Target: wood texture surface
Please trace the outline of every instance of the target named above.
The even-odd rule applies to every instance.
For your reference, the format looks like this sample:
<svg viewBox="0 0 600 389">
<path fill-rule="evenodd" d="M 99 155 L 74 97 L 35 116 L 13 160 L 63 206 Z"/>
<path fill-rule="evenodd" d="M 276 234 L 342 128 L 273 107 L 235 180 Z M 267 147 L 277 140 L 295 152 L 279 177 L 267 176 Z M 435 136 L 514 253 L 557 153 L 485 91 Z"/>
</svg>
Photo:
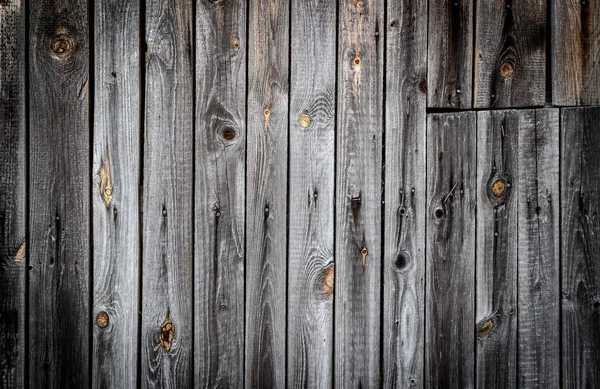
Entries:
<svg viewBox="0 0 600 389">
<path fill-rule="evenodd" d="M 95 76 L 93 149 L 92 170 L 93 177 L 92 194 L 93 222 L 93 310 L 92 387 L 99 388 L 133 387 L 137 386 L 139 273 L 140 259 L 139 207 L 140 161 L 140 83 L 139 2 L 135 0 L 123 0 L 114 2 L 95 2 L 94 26 Z"/>
<path fill-rule="evenodd" d="M 141 340 L 141 388 L 183 388 L 192 386 L 193 367 L 193 205 L 194 158 L 193 153 L 193 8 L 190 0 L 167 2 L 153 0 L 146 3 L 145 60 L 145 118 L 144 139 L 142 245 L 142 317 Z"/>
<path fill-rule="evenodd" d="M 91 311 L 90 306 L 90 184 L 89 71 L 88 2 L 79 0 L 65 1 L 41 0 L 30 2 L 29 69 L 30 88 L 29 147 L 30 216 L 29 269 L 29 351 L 28 379 L 30 388 L 82 388 L 88 386 L 90 377 L 89 364 Z"/>
</svg>

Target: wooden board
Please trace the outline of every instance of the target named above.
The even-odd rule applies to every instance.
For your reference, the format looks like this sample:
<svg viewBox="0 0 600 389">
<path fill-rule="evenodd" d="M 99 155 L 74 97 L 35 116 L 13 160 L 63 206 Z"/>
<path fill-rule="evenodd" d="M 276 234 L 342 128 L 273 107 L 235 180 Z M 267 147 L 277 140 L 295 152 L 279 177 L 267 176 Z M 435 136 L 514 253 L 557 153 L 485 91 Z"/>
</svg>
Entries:
<svg viewBox="0 0 600 389">
<path fill-rule="evenodd" d="M 548 2 L 544 0 L 531 0 L 519 1 L 508 0 L 504 1 L 477 1 L 474 62 L 475 60 L 474 98 L 474 108 L 528 107 L 544 105 L 546 96 L 546 6 Z"/>
<path fill-rule="evenodd" d="M 92 193 L 94 250 L 93 255 L 94 274 L 93 293 L 93 324 L 92 384 L 93 388 L 132 387 L 137 386 L 139 270 L 140 265 L 139 202 L 138 196 L 140 180 L 140 81 L 139 2 L 135 0 L 123 0 L 110 5 L 105 2 L 95 2 L 94 33 L 95 66 L 94 123 L 93 158 L 92 163 L 93 182 Z"/>
<path fill-rule="evenodd" d="M 468 388 L 474 386 L 475 370 L 475 335 L 474 331 L 475 311 L 475 225 L 476 193 L 476 115 L 473 111 L 464 113 L 432 114 L 427 117 L 427 204 L 426 305 L 426 321 L 425 367 L 426 387 L 455 387 Z"/>
<path fill-rule="evenodd" d="M 338 109 L 337 113 L 335 249 L 336 254 L 335 283 L 335 382 L 336 387 L 378 388 L 380 383 L 381 303 L 381 247 L 382 205 L 381 198 L 383 118 L 383 37 L 378 34 L 383 31 L 384 15 L 383 2 L 379 0 L 368 0 L 362 1 L 346 0 L 339 2 L 337 86 Z"/>
<path fill-rule="evenodd" d="M 89 77 L 88 3 L 83 0 L 63 1 L 45 0 L 31 2 L 29 11 L 30 19 L 29 95 L 30 109 L 29 123 L 30 187 L 29 298 L 29 349 L 36 352 L 29 352 L 29 388 L 81 388 L 89 386 L 89 349 L 91 313 L 90 308 L 90 184 Z"/>
<path fill-rule="evenodd" d="M 146 388 L 183 388 L 192 386 L 193 364 L 193 193 L 194 171 L 193 142 L 193 17 L 191 0 L 179 0 L 167 3 L 157 0 L 146 3 L 145 52 L 145 119 L 144 138 L 142 248 L 143 278 L 142 293 L 141 364 L 141 387 Z"/>
<path fill-rule="evenodd" d="M 249 5 L 248 94 L 248 113 L 247 170 L 248 184 L 246 188 L 246 237 L 247 241 L 246 262 L 246 318 L 245 381 L 246 387 L 286 387 L 286 302 L 287 262 L 287 190 L 288 132 L 289 52 L 289 0 L 252 0 Z"/>
<path fill-rule="evenodd" d="M 570 105 L 600 105 L 600 41 L 600 35 L 597 28 L 600 23 L 600 0 L 571 1 L 567 0 L 556 0 L 551 2 L 552 6 L 552 76 L 553 104 L 561 106 Z"/>
<path fill-rule="evenodd" d="M 290 97 L 289 227 L 287 359 L 288 387 L 329 388 L 333 383 L 333 303 L 335 272 L 334 255 L 334 174 L 336 91 L 336 3 L 317 0 L 293 1 L 291 7 L 291 79 L 290 88 L 293 92 Z"/>
<path fill-rule="evenodd" d="M 26 240 L 26 185 L 25 90 L 25 14 L 24 4 L 20 2 L 5 2 L 0 5 L 0 47 L 2 51 L 0 55 L 0 281 L 0 345 L 0 388 L 24 388 L 25 374 L 25 325 L 27 321 L 25 305 Z"/>
<path fill-rule="evenodd" d="M 428 35 L 428 55 L 427 59 L 428 69 L 428 97 L 427 106 L 435 108 L 456 108 L 467 109 L 472 107 L 473 51 L 473 7 L 474 0 L 437 0 L 429 2 Z"/>
<path fill-rule="evenodd" d="M 244 325 L 245 321 L 244 302 L 245 228 L 244 223 L 245 209 L 246 77 L 246 2 L 241 0 L 221 1 L 216 2 L 199 0 L 196 4 L 196 71 L 195 204 L 195 355 L 195 385 L 201 387 L 242 387 L 244 383 Z"/>
<path fill-rule="evenodd" d="M 519 130 L 518 232 L 518 308 L 518 387 L 560 388 L 560 371 L 559 348 L 560 331 L 559 294 L 559 176 L 559 111 L 555 109 L 535 110 L 535 126 L 533 131 Z"/>
<path fill-rule="evenodd" d="M 384 234 L 383 271 L 383 334 L 383 373 L 382 382 L 384 387 L 424 387 L 424 339 L 425 301 L 424 288 L 425 266 L 425 211 L 426 197 L 425 176 L 426 140 L 427 48 L 427 0 L 406 3 L 401 7 L 388 2 L 387 13 L 387 25 L 379 31 L 380 35 L 386 34 L 385 109 L 385 187 L 384 224 L 380 231 Z"/>
<path fill-rule="evenodd" d="M 600 121 L 600 108 L 588 108 L 584 109 L 562 109 L 561 114 L 561 208 L 562 306 L 562 387 L 594 387 L 600 380 L 600 346 L 598 313 L 600 307 L 600 241 L 597 237 L 600 233 L 600 225 L 597 215 L 600 205 L 600 187 L 597 180 L 600 175 L 600 154 L 598 150 L 600 135 L 598 128 Z"/>
</svg>

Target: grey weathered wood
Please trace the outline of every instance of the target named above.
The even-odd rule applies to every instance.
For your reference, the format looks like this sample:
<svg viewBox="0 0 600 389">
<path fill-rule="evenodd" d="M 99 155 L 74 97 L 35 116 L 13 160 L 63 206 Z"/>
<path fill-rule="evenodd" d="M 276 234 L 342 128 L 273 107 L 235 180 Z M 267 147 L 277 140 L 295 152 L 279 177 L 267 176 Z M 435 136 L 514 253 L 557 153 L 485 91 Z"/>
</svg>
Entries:
<svg viewBox="0 0 600 389">
<path fill-rule="evenodd" d="M 244 297 L 245 233 L 244 218 L 245 204 L 246 82 L 246 2 L 241 0 L 217 1 L 198 0 L 196 4 L 196 105 L 195 246 L 195 385 L 201 387 L 244 387 Z"/>
<path fill-rule="evenodd" d="M 476 190 L 476 115 L 473 111 L 461 113 L 437 114 L 427 115 L 427 191 L 426 312 L 425 369 L 426 387 L 454 387 L 469 388 L 474 386 L 475 372 L 474 366 L 475 362 L 475 295 L 474 291 L 475 277 L 475 226 Z"/>
<path fill-rule="evenodd" d="M 41 0 L 30 2 L 30 51 L 29 55 L 30 115 L 29 153 L 31 157 L 29 174 L 30 190 L 29 203 L 30 207 L 29 278 L 29 388 L 83 388 L 89 385 L 90 294 L 89 290 L 90 234 L 90 149 L 88 79 L 89 54 L 87 2 L 83 0 L 64 1 Z"/>
<path fill-rule="evenodd" d="M 121 0 L 113 2 L 95 2 L 94 33 L 95 64 L 94 97 L 94 132 L 92 170 L 93 178 L 92 194 L 94 251 L 93 256 L 93 308 L 92 387 L 99 388 L 135 387 L 137 382 L 139 269 L 139 202 L 138 198 L 140 170 L 140 113 L 139 0 Z"/>
<path fill-rule="evenodd" d="M 289 0 L 254 0 L 249 3 L 248 88 L 247 170 L 248 184 L 246 190 L 246 325 L 245 368 L 245 387 L 285 387 L 286 377 L 286 330 L 287 238 L 287 170 L 288 148 L 289 36 Z"/>
<path fill-rule="evenodd" d="M 26 198 L 25 185 L 26 181 L 25 96 L 25 14 L 24 3 L 18 1 L 0 2 L 0 93 L 0 281 L 0 374 L 0 388 L 24 388 L 25 368 L 25 325 L 27 321 L 25 306 L 26 239 Z"/>
<path fill-rule="evenodd" d="M 560 363 L 559 350 L 560 328 L 559 297 L 559 156 L 559 111 L 555 109 L 535 110 L 535 127 L 531 130 L 523 128 L 519 130 L 519 152 L 518 211 L 518 357 L 518 387 L 529 388 L 560 388 Z"/>
<path fill-rule="evenodd" d="M 427 0 L 420 0 L 406 3 L 401 7 L 388 1 L 387 14 L 387 26 L 381 29 L 380 35 L 386 30 L 385 113 L 385 182 L 383 280 L 383 381 L 383 387 L 424 387 L 424 321 L 425 309 L 424 288 L 425 266 L 425 210 L 426 198 L 425 175 L 426 128 L 427 22 Z"/>
<path fill-rule="evenodd" d="M 540 106 L 545 103 L 546 93 L 546 6 L 548 2 L 544 0 L 531 0 L 519 1 L 508 0 L 504 1 L 477 1 L 474 62 L 475 60 L 474 98 L 474 106 L 478 108 L 491 107 L 509 107 Z"/>
<path fill-rule="evenodd" d="M 518 216 L 517 201 L 520 195 L 519 177 L 522 167 L 520 163 L 518 143 L 520 133 L 535 134 L 535 113 L 531 110 L 521 111 L 490 111 L 478 113 L 477 152 L 477 219 L 476 286 L 476 323 L 477 349 L 476 378 L 477 386 L 483 388 L 508 388 L 516 386 L 517 374 L 517 338 L 518 236 L 517 232 Z"/>
<path fill-rule="evenodd" d="M 431 0 L 429 5 L 427 57 L 428 67 L 428 97 L 427 106 L 437 108 L 458 108 L 467 109 L 472 107 L 473 51 L 473 6 L 474 0 Z"/>
<path fill-rule="evenodd" d="M 383 116 L 383 27 L 384 15 L 383 2 L 379 0 L 367 0 L 363 1 L 345 0 L 339 2 L 337 124 L 335 245 L 336 249 L 335 337 L 335 386 L 345 388 L 355 387 L 378 388 L 380 383 L 381 301 L 381 236 L 382 206 L 381 199 Z"/>
<path fill-rule="evenodd" d="M 563 0 L 550 1 L 552 8 L 552 83 L 553 105 L 594 105 L 600 104 L 600 32 L 598 28 L 600 24 L 600 0 L 575 1 Z"/>
<path fill-rule="evenodd" d="M 291 20 L 291 58 L 289 205 L 289 242 L 287 354 L 288 387 L 298 388 L 302 387 L 325 388 L 331 387 L 333 382 L 333 302 L 335 270 L 334 265 L 334 155 L 335 149 L 336 9 L 336 3 L 317 0 L 292 1 Z"/>
<path fill-rule="evenodd" d="M 141 384 L 142 388 L 184 388 L 192 386 L 193 346 L 193 186 L 194 176 L 193 137 L 193 6 L 190 0 L 165 1 L 152 0 L 146 3 L 146 49 L 144 158 L 142 198 L 143 202 L 142 275 Z"/>
<path fill-rule="evenodd" d="M 598 150 L 600 135 L 598 128 L 600 121 L 600 108 L 587 108 L 583 109 L 562 109 L 561 114 L 561 201 L 562 313 L 562 346 L 563 386 L 577 388 L 595 387 L 600 380 L 600 345 L 598 313 L 600 309 L 600 241 L 597 237 L 600 233 L 600 225 L 597 215 L 600 204 L 600 187 L 597 182 L 600 175 L 600 154 Z"/>
</svg>

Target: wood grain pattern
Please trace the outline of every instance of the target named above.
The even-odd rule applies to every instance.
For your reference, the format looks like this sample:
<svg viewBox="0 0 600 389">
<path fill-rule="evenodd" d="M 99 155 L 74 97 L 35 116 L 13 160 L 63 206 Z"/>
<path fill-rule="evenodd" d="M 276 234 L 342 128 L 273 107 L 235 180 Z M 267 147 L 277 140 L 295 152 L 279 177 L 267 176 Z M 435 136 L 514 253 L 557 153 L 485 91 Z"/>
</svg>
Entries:
<svg viewBox="0 0 600 389">
<path fill-rule="evenodd" d="M 475 370 L 475 333 L 474 329 L 475 315 L 475 230 L 476 188 L 476 115 L 473 111 L 464 113 L 432 114 L 427 117 L 427 190 L 426 319 L 425 371 L 426 387 L 453 387 L 474 388 Z"/>
<path fill-rule="evenodd" d="M 289 41 L 289 0 L 254 0 L 249 3 L 248 98 L 248 118 L 246 212 L 246 320 L 245 381 L 246 387 L 285 388 L 286 380 L 286 308 L 287 266 L 287 194 L 288 143 Z"/>
<path fill-rule="evenodd" d="M 241 0 L 219 1 L 197 0 L 196 5 L 196 136 L 195 235 L 195 385 L 201 387 L 242 387 L 244 383 L 244 300 L 245 228 L 244 223 L 245 195 L 246 91 L 246 2 Z"/>
<path fill-rule="evenodd" d="M 544 0 L 527 0 L 523 1 L 504 0 L 500 1 L 477 1 L 475 51 L 474 107 L 480 108 L 521 107 L 541 106 L 545 103 L 546 93 L 546 6 L 548 2 Z"/>
<path fill-rule="evenodd" d="M 427 0 L 403 2 L 401 7 L 389 2 L 387 7 L 385 93 L 385 183 L 383 277 L 383 335 L 383 387 L 410 387 L 422 388 L 424 384 L 424 341 L 425 299 L 424 292 L 425 264 L 426 144 L 427 40 Z"/>
<path fill-rule="evenodd" d="M 92 197 L 94 250 L 93 255 L 93 321 L 92 387 L 97 388 L 135 387 L 137 383 L 139 268 L 139 217 L 140 213 L 138 195 L 140 180 L 140 113 L 139 2 L 135 0 L 122 0 L 114 2 L 96 2 L 94 22 L 95 61 L 94 128 L 92 171 L 93 175 Z M 101 321 L 105 314 L 108 318 L 107 326 Z"/>
<path fill-rule="evenodd" d="M 141 387 L 146 388 L 183 388 L 192 386 L 193 366 L 193 202 L 194 159 L 193 154 L 193 27 L 192 3 L 188 0 L 168 2 L 152 0 L 146 3 L 145 111 L 143 185 L 143 227 L 142 258 L 143 262 L 141 352 Z"/>
<path fill-rule="evenodd" d="M 547 388 L 560 388 L 560 371 L 559 342 L 560 336 L 559 285 L 559 210 L 558 206 L 559 190 L 559 111 L 555 109 L 535 110 L 535 128 L 531 131 L 519 130 L 519 149 L 518 244 L 518 346 L 518 387 Z"/>
<path fill-rule="evenodd" d="M 25 15 L 24 4 L 18 1 L 10 1 L 0 4 L 0 90 L 0 284 L 0 381 L 0 387 L 20 389 L 24 387 L 25 375 L 25 325 L 27 321 L 25 306 L 26 238 L 26 184 L 25 91 Z"/>
<path fill-rule="evenodd" d="M 583 109 L 561 109 L 561 208 L 562 306 L 562 345 L 563 387 L 594 387 L 600 380 L 600 346 L 598 312 L 600 308 L 600 241 L 596 238 L 600 232 L 600 225 L 597 215 L 600 204 L 600 187 L 597 180 L 600 175 L 600 154 L 597 149 L 600 142 L 600 133 L 597 126 L 600 121 L 600 108 L 587 108 Z"/>
<path fill-rule="evenodd" d="M 600 0 L 573 1 L 567 0 L 556 0 L 551 2 L 552 6 L 552 72 L 553 104 L 561 106 L 570 105 L 600 105 Z"/>
<path fill-rule="evenodd" d="M 383 80 L 383 43 L 379 33 L 383 19 L 383 2 L 378 0 L 361 1 L 347 0 L 339 2 L 337 122 L 335 245 L 336 249 L 335 290 L 335 387 L 378 388 L 380 383 L 381 303 L 381 220 L 382 216 L 381 189 L 383 118 L 382 90 Z"/>
<path fill-rule="evenodd" d="M 427 59 L 428 67 L 428 95 L 427 106 L 437 108 L 456 108 L 467 109 L 472 107 L 473 51 L 473 7 L 474 0 L 431 0 L 429 4 L 428 33 L 428 55 Z"/>
<path fill-rule="evenodd" d="M 29 354 L 29 388 L 83 388 L 89 385 L 90 293 L 89 289 L 90 247 L 90 160 L 89 99 L 87 87 L 89 82 L 89 48 L 87 2 L 80 0 L 65 1 L 39 0 L 30 3 L 30 60 L 29 65 L 30 89 L 30 122 L 29 151 L 32 158 L 30 162 L 30 188 L 29 297 L 29 350 L 35 350 Z"/>
<path fill-rule="evenodd" d="M 289 241 L 287 357 L 288 387 L 330 388 L 333 383 L 333 304 L 335 273 L 334 260 L 334 174 L 336 91 L 336 3 L 317 0 L 291 2 L 291 60 L 289 200 Z"/>
</svg>

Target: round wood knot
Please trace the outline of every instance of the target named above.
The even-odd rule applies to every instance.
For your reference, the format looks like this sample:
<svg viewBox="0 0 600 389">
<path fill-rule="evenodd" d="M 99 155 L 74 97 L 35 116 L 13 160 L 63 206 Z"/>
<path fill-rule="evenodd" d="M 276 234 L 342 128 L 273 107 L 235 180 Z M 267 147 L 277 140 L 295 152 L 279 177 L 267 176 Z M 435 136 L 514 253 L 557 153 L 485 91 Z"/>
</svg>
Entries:
<svg viewBox="0 0 600 389">
<path fill-rule="evenodd" d="M 266 117 L 270 116 L 271 112 L 269 108 L 266 108 L 265 107 L 264 112 L 265 117 Z"/>
<path fill-rule="evenodd" d="M 439 207 L 434 210 L 434 215 L 437 219 L 441 219 L 444 215 L 444 210 L 440 207 Z"/>
<path fill-rule="evenodd" d="M 109 318 L 108 314 L 104 311 L 101 312 L 97 314 L 96 322 L 99 328 L 105 328 L 108 326 L 109 322 Z"/>
<path fill-rule="evenodd" d="M 500 179 L 494 182 L 491 189 L 492 193 L 495 197 L 500 197 L 505 193 L 506 187 L 504 180 Z"/>
<path fill-rule="evenodd" d="M 64 35 L 56 37 L 52 40 L 51 45 L 51 52 L 53 57 L 58 60 L 64 60 L 68 58 L 71 54 L 73 50 L 74 44 L 72 38 Z"/>
<path fill-rule="evenodd" d="M 491 332 L 493 328 L 493 322 L 492 320 L 488 320 L 479 325 L 477 331 L 477 338 L 480 340 L 484 338 L 491 333 Z"/>
<path fill-rule="evenodd" d="M 307 128 L 310 126 L 312 121 L 309 115 L 305 114 L 302 114 L 299 119 L 298 121 L 301 127 L 306 128 Z"/>
<path fill-rule="evenodd" d="M 358 56 L 354 58 L 353 62 L 353 66 L 355 70 L 359 70 L 361 67 L 361 60 Z"/>
<path fill-rule="evenodd" d="M 236 133 L 235 129 L 231 127 L 224 127 L 220 132 L 221 137 L 226 141 L 230 142 L 234 140 L 237 134 Z"/>
<path fill-rule="evenodd" d="M 396 268 L 399 270 L 405 269 L 408 263 L 408 258 L 407 254 L 403 253 L 399 253 L 394 263 Z"/>
<path fill-rule="evenodd" d="M 240 43 L 239 39 L 235 36 L 233 36 L 231 41 L 233 48 L 238 49 L 239 49 L 240 45 Z"/>
<path fill-rule="evenodd" d="M 514 70 L 514 66 L 513 64 L 509 62 L 506 62 L 502 64 L 500 68 L 501 75 L 506 79 L 511 78 L 513 74 Z"/>
<path fill-rule="evenodd" d="M 171 348 L 174 336 L 174 325 L 170 315 L 169 315 L 162 325 L 159 337 L 160 343 L 164 348 L 166 352 L 169 352 Z"/>
</svg>

